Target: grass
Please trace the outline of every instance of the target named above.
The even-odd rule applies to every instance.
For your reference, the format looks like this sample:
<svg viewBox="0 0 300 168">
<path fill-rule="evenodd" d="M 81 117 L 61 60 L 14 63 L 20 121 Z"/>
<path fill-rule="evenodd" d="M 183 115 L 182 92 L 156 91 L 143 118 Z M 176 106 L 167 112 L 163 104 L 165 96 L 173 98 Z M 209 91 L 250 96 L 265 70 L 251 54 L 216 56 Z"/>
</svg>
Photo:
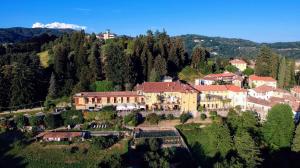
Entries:
<svg viewBox="0 0 300 168">
<path fill-rule="evenodd" d="M 127 152 L 128 148 L 128 140 L 124 139 L 116 144 L 109 148 L 104 150 L 99 149 L 94 147 L 87 142 L 82 142 L 74 143 L 70 145 L 64 145 L 48 144 L 44 145 L 38 142 L 34 142 L 22 148 L 16 146 L 10 150 L 7 154 L 17 156 L 15 157 L 23 158 L 23 161 L 26 165 L 26 167 L 52 168 L 61 167 L 97 167 L 97 164 L 106 156 L 111 155 L 115 153 L 123 154 Z M 74 146 L 78 147 L 77 151 L 73 153 L 70 152 L 71 147 L 75 147 Z"/>
<path fill-rule="evenodd" d="M 42 67 L 47 68 L 49 65 L 49 56 L 48 51 L 44 51 L 39 53 L 38 52 L 38 56 L 39 56 Z"/>
</svg>

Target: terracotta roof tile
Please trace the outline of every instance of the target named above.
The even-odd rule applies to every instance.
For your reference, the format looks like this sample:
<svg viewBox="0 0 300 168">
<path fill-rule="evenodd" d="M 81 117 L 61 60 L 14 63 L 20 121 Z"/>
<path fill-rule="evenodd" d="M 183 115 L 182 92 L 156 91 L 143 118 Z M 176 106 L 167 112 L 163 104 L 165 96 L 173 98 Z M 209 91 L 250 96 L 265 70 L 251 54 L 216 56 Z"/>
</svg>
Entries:
<svg viewBox="0 0 300 168">
<path fill-rule="evenodd" d="M 244 60 L 238 59 L 234 59 L 228 62 L 232 63 L 230 64 L 247 64 Z"/>
<path fill-rule="evenodd" d="M 136 91 L 114 91 L 112 92 L 83 92 L 75 94 L 74 98 L 75 97 L 79 97 L 77 96 L 82 97 L 80 96 L 89 97 L 135 97 L 139 96 Z"/>
<path fill-rule="evenodd" d="M 297 93 L 300 93 L 300 86 L 294 86 L 291 90 Z"/>
<path fill-rule="evenodd" d="M 267 81 L 276 82 L 276 80 L 271 77 L 258 76 L 254 75 L 250 75 L 249 78 L 249 80 L 256 81 Z"/>
<path fill-rule="evenodd" d="M 270 102 L 266 100 L 253 97 L 249 96 L 247 97 L 247 101 L 253 103 L 262 105 L 266 106 L 271 107 L 271 103 Z"/>
<path fill-rule="evenodd" d="M 273 91 L 277 90 L 275 89 L 277 88 L 270 86 L 266 85 L 263 85 L 259 86 L 253 89 L 255 92 L 259 93 L 263 93 Z"/>
<path fill-rule="evenodd" d="M 227 91 L 227 90 L 235 92 L 246 92 L 246 90 L 237 86 L 233 85 L 196 85 L 195 87 L 198 91 L 202 92 L 200 91 Z"/>
<path fill-rule="evenodd" d="M 164 92 L 198 92 L 198 91 L 189 85 L 187 84 L 182 83 L 178 81 L 176 82 L 145 82 L 141 84 L 136 86 L 137 91 L 138 90 L 142 90 L 142 91 L 147 93 Z"/>
<path fill-rule="evenodd" d="M 82 136 L 82 132 L 48 132 L 44 134 L 43 136 L 44 140 L 46 138 L 67 138 L 78 137 Z"/>
</svg>

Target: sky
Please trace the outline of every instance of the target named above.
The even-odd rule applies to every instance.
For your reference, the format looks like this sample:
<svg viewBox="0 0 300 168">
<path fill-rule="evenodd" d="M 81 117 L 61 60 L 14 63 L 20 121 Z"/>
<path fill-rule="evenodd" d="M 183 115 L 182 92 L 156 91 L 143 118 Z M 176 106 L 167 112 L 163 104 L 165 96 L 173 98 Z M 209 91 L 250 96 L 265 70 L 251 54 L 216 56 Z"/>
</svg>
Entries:
<svg viewBox="0 0 300 168">
<path fill-rule="evenodd" d="M 194 34 L 248 39 L 257 42 L 273 42 L 300 41 L 300 0 L 1 0 L 0 13 L 0 27 L 32 27 L 33 24 L 46 27 L 65 26 L 78 26 L 75 28 L 84 28 L 88 32 L 102 32 L 108 29 L 117 34 L 124 34 L 132 36 L 143 34 L 148 30 L 165 30 L 171 35 Z M 50 24 L 55 22 L 59 22 L 59 24 Z"/>
</svg>

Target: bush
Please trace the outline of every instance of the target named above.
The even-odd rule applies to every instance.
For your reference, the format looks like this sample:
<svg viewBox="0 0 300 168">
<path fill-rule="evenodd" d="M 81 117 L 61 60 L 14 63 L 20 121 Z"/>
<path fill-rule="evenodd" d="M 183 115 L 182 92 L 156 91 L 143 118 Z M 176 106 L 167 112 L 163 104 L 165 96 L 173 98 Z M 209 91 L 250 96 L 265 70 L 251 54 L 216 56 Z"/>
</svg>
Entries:
<svg viewBox="0 0 300 168">
<path fill-rule="evenodd" d="M 159 120 L 160 122 L 160 117 L 156 114 L 154 113 L 149 114 L 146 118 L 146 120 L 151 124 L 158 124 Z"/>
<path fill-rule="evenodd" d="M 200 116 L 201 120 L 205 120 L 207 118 L 206 114 L 202 113 Z"/>
<path fill-rule="evenodd" d="M 74 110 L 70 110 L 68 111 L 62 112 L 62 117 L 64 121 L 64 125 L 69 125 L 74 126 L 74 125 L 83 123 L 84 121 L 83 115 L 81 111 Z"/>
<path fill-rule="evenodd" d="M 48 114 L 46 115 L 44 121 L 45 119 L 45 123 L 47 127 L 48 128 L 49 128 L 53 129 L 58 127 L 62 125 L 63 123 L 63 121 L 60 114 L 52 115 L 54 114 Z"/>
<path fill-rule="evenodd" d="M 168 114 L 166 118 L 167 120 L 171 120 L 175 119 L 175 118 L 173 114 Z"/>
<path fill-rule="evenodd" d="M 91 144 L 98 148 L 103 149 L 107 148 L 111 146 L 117 142 L 118 138 L 114 136 L 107 136 L 105 137 L 101 136 L 99 137 L 93 137 L 92 140 Z"/>
<path fill-rule="evenodd" d="M 133 112 L 124 117 L 124 123 L 130 126 L 136 126 L 140 123 L 142 122 L 142 118 L 141 114 L 136 112 Z"/>
<path fill-rule="evenodd" d="M 101 92 L 109 91 L 113 91 L 114 89 L 114 87 L 113 82 L 109 81 L 96 81 L 95 83 L 91 84 L 90 88 L 91 88 L 92 91 Z"/>
<path fill-rule="evenodd" d="M 217 115 L 217 111 L 210 111 L 209 114 L 210 114 L 210 118 L 213 120 L 217 119 L 218 113 Z"/>
<path fill-rule="evenodd" d="M 187 122 L 188 118 L 189 119 L 193 117 L 188 113 L 184 113 L 180 115 L 180 122 L 183 123 Z"/>
</svg>

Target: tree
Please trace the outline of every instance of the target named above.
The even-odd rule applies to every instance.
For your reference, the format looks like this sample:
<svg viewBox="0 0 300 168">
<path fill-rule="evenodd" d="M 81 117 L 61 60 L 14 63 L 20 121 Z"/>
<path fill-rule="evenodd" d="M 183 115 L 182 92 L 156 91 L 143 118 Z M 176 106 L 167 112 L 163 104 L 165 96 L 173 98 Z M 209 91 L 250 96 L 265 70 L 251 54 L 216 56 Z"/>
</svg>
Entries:
<svg viewBox="0 0 300 168">
<path fill-rule="evenodd" d="M 35 82 L 34 84 L 35 75 L 32 69 L 29 67 L 23 64 L 16 64 L 13 70 L 13 78 L 12 80 L 10 89 L 11 93 L 10 106 L 17 106 L 14 108 L 22 108 L 26 107 L 25 104 L 30 104 L 34 101 L 34 97 L 36 89 Z"/>
<path fill-rule="evenodd" d="M 254 69 L 253 69 L 249 67 L 247 67 L 243 72 L 244 75 L 249 76 L 253 74 L 254 74 Z"/>
<path fill-rule="evenodd" d="M 260 50 L 259 54 L 257 55 L 255 69 L 255 74 L 259 76 L 269 76 L 270 74 L 271 57 L 272 53 L 271 49 L 266 46 L 263 46 Z"/>
<path fill-rule="evenodd" d="M 238 68 L 232 65 L 228 65 L 225 67 L 226 71 L 228 71 L 234 73 L 238 71 Z"/>
<path fill-rule="evenodd" d="M 125 79 L 124 80 L 125 66 L 125 58 L 124 54 L 123 49 L 119 44 L 112 42 L 108 44 L 107 45 L 104 55 L 106 60 L 106 63 L 104 68 L 105 72 L 105 77 L 106 75 L 107 80 L 111 81 L 118 85 L 122 85 L 124 83 Z"/>
<path fill-rule="evenodd" d="M 99 168 L 121 168 L 122 166 L 122 159 L 120 155 L 121 154 L 116 154 L 118 153 L 111 155 L 107 155 L 104 157 L 105 158 L 101 160 L 99 164 L 98 163 Z"/>
<path fill-rule="evenodd" d="M 130 126 L 134 126 L 138 125 L 141 121 L 142 118 L 140 114 L 136 112 L 133 112 L 129 114 L 124 117 L 124 123 L 130 125 Z"/>
<path fill-rule="evenodd" d="M 273 53 L 272 54 L 271 58 L 270 71 L 270 76 L 274 78 L 274 79 L 278 79 L 279 63 L 279 56 L 277 54 Z"/>
<path fill-rule="evenodd" d="M 58 88 L 55 74 L 53 73 L 55 72 L 52 72 L 50 80 L 50 84 L 48 90 L 48 97 L 52 99 L 53 99 L 57 98 L 58 94 Z"/>
<path fill-rule="evenodd" d="M 64 125 L 68 125 L 75 126 L 76 124 L 80 124 L 83 123 L 84 120 L 83 115 L 81 111 L 73 110 L 69 110 L 67 111 L 66 111 L 62 113 L 62 117 L 64 121 Z"/>
<path fill-rule="evenodd" d="M 154 63 L 154 68 L 157 74 L 161 77 L 167 74 L 167 66 L 165 58 L 164 58 L 160 55 L 159 55 L 155 58 Z"/>
<path fill-rule="evenodd" d="M 155 69 L 152 69 L 150 74 L 149 81 L 152 82 L 159 82 L 160 81 L 160 77 L 156 71 Z"/>
<path fill-rule="evenodd" d="M 160 119 L 160 118 L 156 113 L 153 113 L 149 114 L 146 118 L 147 121 L 151 124 L 158 124 L 158 123 Z"/>
<path fill-rule="evenodd" d="M 44 120 L 47 127 L 53 129 L 58 127 L 62 125 L 63 122 L 61 116 L 58 114 L 53 115 L 55 114 L 48 114 L 46 115 Z"/>
<path fill-rule="evenodd" d="M 258 166 L 262 160 L 260 157 L 260 152 L 259 148 L 255 143 L 255 142 L 252 138 L 249 133 L 244 131 L 245 130 L 238 130 L 235 136 L 234 137 L 234 144 L 238 154 L 244 161 L 249 168 L 254 168 Z"/>
<path fill-rule="evenodd" d="M 91 82 L 96 82 L 94 81 L 98 80 L 102 79 L 102 70 L 100 54 L 99 50 L 99 46 L 97 42 L 96 42 L 92 45 L 91 52 L 88 58 L 89 65 L 89 69 L 91 74 Z"/>
<path fill-rule="evenodd" d="M 296 129 L 293 141 L 292 148 L 291 147 L 292 151 L 296 152 L 300 152 L 300 125 L 298 125 Z"/>
<path fill-rule="evenodd" d="M 191 67 L 196 69 L 199 70 L 204 69 L 206 65 L 207 61 L 207 60 L 210 56 L 210 53 L 205 49 L 201 47 L 197 46 L 193 49 L 191 61 Z"/>
<path fill-rule="evenodd" d="M 290 106 L 285 104 L 278 104 L 274 106 L 273 106 L 269 112 L 268 111 L 267 119 L 262 128 L 262 131 L 264 139 L 270 146 L 272 149 L 276 150 L 280 148 L 289 147 L 290 147 L 291 142 L 293 135 L 294 125 L 293 114 L 292 110 Z"/>
<path fill-rule="evenodd" d="M 183 123 L 187 122 L 188 120 L 189 119 L 193 117 L 188 113 L 184 113 L 182 114 L 181 114 L 179 118 L 180 118 L 180 122 Z"/>
<path fill-rule="evenodd" d="M 205 136 L 206 141 L 202 142 L 202 146 L 206 155 L 213 156 L 214 156 L 219 153 L 221 157 L 223 157 L 224 158 L 232 148 L 233 147 L 233 143 L 230 134 L 230 132 L 227 126 L 222 124 L 216 123 L 214 123 L 212 124 L 203 130 L 203 136 Z"/>
<path fill-rule="evenodd" d="M 26 126 L 28 123 L 28 122 L 27 118 L 23 115 L 19 115 L 18 117 L 17 115 L 15 122 L 16 120 L 16 124 L 18 128 L 23 129 L 25 125 Z"/>
<path fill-rule="evenodd" d="M 199 71 L 195 69 L 190 67 L 191 66 L 186 66 L 186 67 L 182 69 L 182 70 L 178 75 L 179 79 L 183 81 L 191 82 L 195 82 L 195 78 L 196 79 L 200 77 L 204 77 L 203 76 Z"/>
<path fill-rule="evenodd" d="M 291 86 L 295 85 L 296 81 L 295 76 L 295 61 L 293 58 L 290 62 L 290 72 L 289 73 L 291 77 L 289 85 L 290 84 Z"/>
<path fill-rule="evenodd" d="M 286 69 L 286 62 L 285 57 L 282 57 L 280 61 L 279 71 L 278 78 L 278 86 L 282 88 L 283 87 L 285 83 Z"/>
<path fill-rule="evenodd" d="M 148 140 L 149 148 L 150 150 L 154 152 L 159 150 L 161 145 L 159 141 L 159 139 L 155 138 L 151 138 Z"/>
</svg>

